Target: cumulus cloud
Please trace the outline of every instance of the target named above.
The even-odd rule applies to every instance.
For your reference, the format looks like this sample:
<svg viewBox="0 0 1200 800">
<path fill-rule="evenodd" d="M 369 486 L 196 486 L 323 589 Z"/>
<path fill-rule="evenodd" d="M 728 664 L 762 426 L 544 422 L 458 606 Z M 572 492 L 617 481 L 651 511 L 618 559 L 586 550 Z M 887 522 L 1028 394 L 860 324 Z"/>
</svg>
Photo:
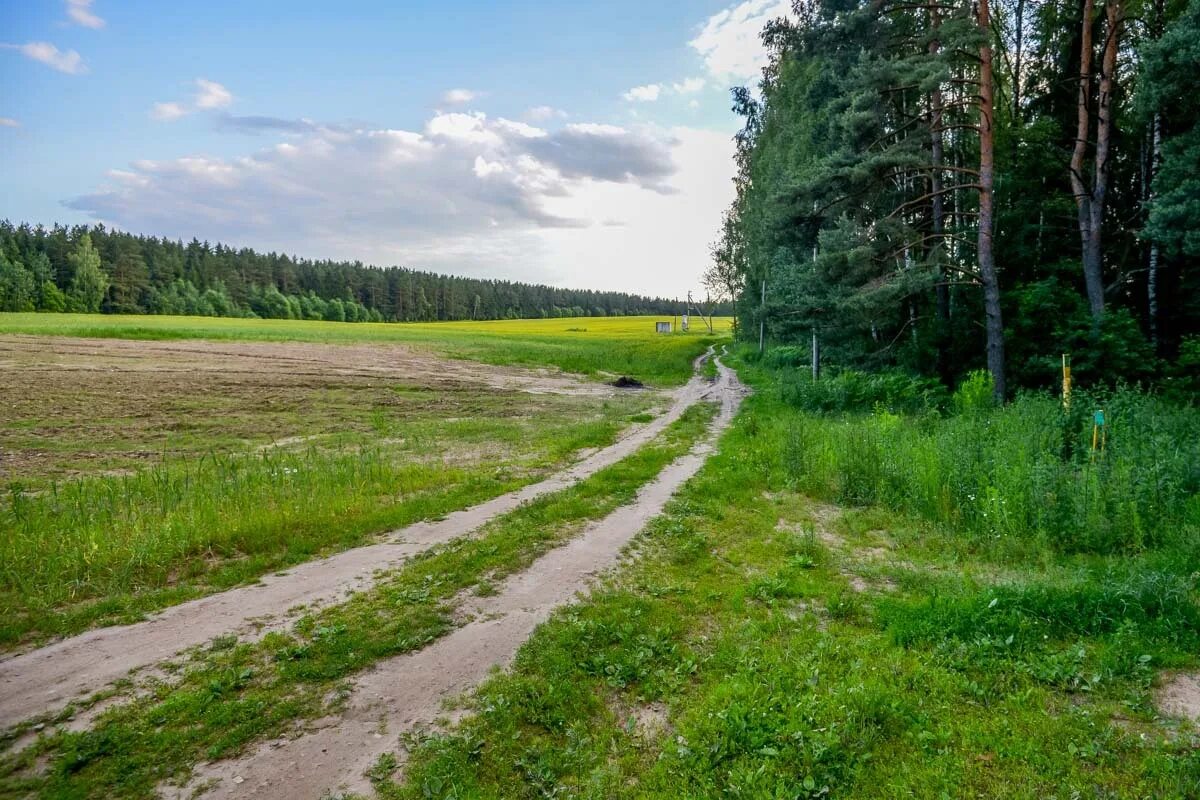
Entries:
<svg viewBox="0 0 1200 800">
<path fill-rule="evenodd" d="M 547 105 L 532 107 L 525 113 L 525 117 L 530 120 L 536 122 L 543 122 L 558 118 L 564 118 L 568 117 L 567 112 Z"/>
<path fill-rule="evenodd" d="M 68 16 L 75 24 L 94 29 L 99 29 L 105 26 L 105 21 L 91 10 L 93 0 L 66 0 L 66 8 Z"/>
<path fill-rule="evenodd" d="M 442 102 L 449 105 L 460 105 L 468 103 L 478 98 L 479 94 L 473 90 L 462 88 L 457 88 L 446 91 L 442 96 Z"/>
<path fill-rule="evenodd" d="M 54 69 L 67 74 L 84 74 L 87 70 L 79 53 L 73 50 L 61 51 L 53 44 L 46 42 L 30 42 L 25 44 L 0 44 L 1 48 L 15 50 L 28 58 L 47 65 Z"/>
<path fill-rule="evenodd" d="M 20 123 L 16 120 L 12 118 L 4 117 L 0 117 L 0 127 L 16 128 L 20 127 Z"/>
<path fill-rule="evenodd" d="M 747 82 L 756 79 L 767 62 L 767 54 L 759 36 L 763 28 L 770 20 L 791 15 L 791 0 L 746 0 L 714 15 L 707 20 L 698 35 L 688 44 L 702 56 L 708 71 L 714 79 L 724 82 Z"/>
<path fill-rule="evenodd" d="M 602 289 L 633 290 L 667 296 L 682 296 L 690 289 L 698 289 L 702 272 L 711 260 L 708 245 L 719 229 L 722 212 L 733 199 L 733 144 L 727 133 L 675 127 L 663 133 L 672 141 L 671 155 L 675 170 L 669 179 L 670 193 L 640 191 L 628 183 L 588 181 L 568 196 L 548 200 L 547 209 L 553 213 L 568 217 L 586 213 L 604 222 L 578 230 L 545 229 L 537 232 L 543 263 L 570 265 L 566 282 Z"/>
<path fill-rule="evenodd" d="M 188 112 L 181 104 L 174 102 L 162 102 L 154 104 L 151 110 L 151 116 L 155 119 L 163 121 L 170 121 L 185 116 Z"/>
<path fill-rule="evenodd" d="M 222 84 L 198 77 L 194 82 L 196 90 L 190 103 L 172 102 L 161 102 L 154 104 L 150 112 L 151 117 L 160 121 L 173 121 L 200 110 L 214 110 L 228 107 L 233 101 L 233 94 Z"/>
<path fill-rule="evenodd" d="M 200 156 L 133 163 L 128 169 L 109 172 L 109 184 L 91 194 L 68 201 L 67 206 L 124 229 L 185 237 L 197 236 L 325 256 L 360 258 L 377 263 L 398 263 L 463 272 L 551 280 L 553 266 L 537 255 L 543 231 L 586 230 L 614 217 L 614 209 L 594 210 L 570 199 L 604 186 L 622 186 L 630 196 L 650 195 L 668 200 L 679 190 L 673 182 L 678 168 L 672 153 L 681 143 L 671 132 L 592 124 L 571 124 L 554 131 L 479 113 L 437 113 L 419 131 L 321 126 L 313 123 L 286 141 L 235 159 Z M 274 119 L 225 117 L 225 123 L 279 129 Z M 596 284 L 580 275 L 573 282 Z M 726 158 L 719 168 L 730 171 Z"/>
<path fill-rule="evenodd" d="M 700 77 L 693 77 L 669 85 L 657 83 L 634 87 L 622 94 L 625 101 L 647 103 L 656 101 L 666 94 L 684 95 L 693 94 L 702 90 L 707 84 L 705 79 Z M 636 112 L 631 112 L 636 116 Z"/>
<path fill-rule="evenodd" d="M 230 91 L 220 83 L 201 78 L 195 81 L 198 90 L 194 98 L 194 103 L 197 109 L 216 109 L 228 107 L 233 102 L 233 97 Z"/>
<path fill-rule="evenodd" d="M 688 78 L 680 82 L 673 83 L 672 86 L 673 91 L 678 94 L 692 94 L 703 90 L 706 85 L 705 78 L 695 77 L 693 78 Z"/>
<path fill-rule="evenodd" d="M 625 100 L 633 102 L 653 102 L 658 100 L 662 90 L 661 84 L 649 84 L 647 85 L 634 87 L 623 94 Z"/>
</svg>

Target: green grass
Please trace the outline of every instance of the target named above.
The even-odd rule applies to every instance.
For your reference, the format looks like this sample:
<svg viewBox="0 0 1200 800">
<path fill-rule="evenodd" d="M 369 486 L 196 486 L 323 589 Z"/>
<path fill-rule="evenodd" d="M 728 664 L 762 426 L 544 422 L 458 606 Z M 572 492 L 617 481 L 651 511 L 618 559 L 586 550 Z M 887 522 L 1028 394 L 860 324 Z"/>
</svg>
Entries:
<svg viewBox="0 0 1200 800">
<path fill-rule="evenodd" d="M 473 586 L 485 595 L 502 577 L 521 569 L 580 530 L 588 520 L 599 518 L 633 499 L 639 487 L 657 475 L 665 465 L 689 449 L 706 429 L 714 407 L 693 406 L 654 443 L 573 487 L 536 500 L 488 524 L 479 536 L 430 550 L 345 603 L 321 610 L 301 620 L 291 634 L 274 633 L 254 644 L 220 639 L 179 670 L 179 682 L 155 684 L 146 696 L 105 712 L 92 730 L 79 733 L 56 732 L 15 756 L 0 758 L 0 796 L 29 794 L 47 797 L 148 797 L 161 780 L 182 777 L 198 761 L 232 755 L 252 743 L 288 731 L 297 720 L 316 718 L 337 709 L 340 688 L 348 677 L 381 659 L 419 648 L 453 628 L 454 599 Z M 50 768 L 41 776 L 30 771 L 39 758 L 49 760 Z"/>
<path fill-rule="evenodd" d="M 1086 418 L 1063 416 L 1054 398 L 1025 396 L 1004 410 L 947 395 L 932 408 L 901 380 L 844 381 L 802 403 L 776 365 L 741 363 L 742 374 L 755 388 L 716 454 L 636 542 L 640 558 L 583 601 L 560 611 L 522 647 L 511 670 L 490 678 L 466 704 L 473 713 L 454 729 L 411 737 L 401 782 L 395 783 L 396 756 L 384 757 L 371 774 L 383 797 L 579 798 L 733 797 L 750 798 L 1186 798 L 1200 796 L 1200 728 L 1158 714 L 1154 687 L 1164 672 L 1200 668 L 1200 546 L 1197 542 L 1196 412 L 1125 390 L 1101 397 L 1111 420 L 1106 454 L 1092 462 Z M 343 681 L 382 658 L 419 648 L 453 627 L 454 600 L 471 588 L 480 594 L 622 502 L 696 438 L 710 409 L 695 409 L 657 444 L 580 484 L 494 520 L 478 539 L 454 543 L 416 558 L 373 589 L 257 643 L 217 642 L 181 668 L 178 684 L 151 684 L 148 696 L 105 713 L 92 731 L 50 733 L 24 753 L 0 759 L 0 796 L 141 797 L 201 759 L 224 757 L 336 709 Z M 1093 401 L 1080 394 L 1076 414 Z"/>
<path fill-rule="evenodd" d="M 98 476 L 56 484 L 40 494 L 28 495 L 15 488 L 0 508 L 0 631 L 0 647 L 78 631 L 91 626 L 136 619 L 143 613 L 254 579 L 263 574 L 319 555 L 365 543 L 371 535 L 462 508 L 529 483 L 579 449 L 610 444 L 619 428 L 613 419 L 586 423 L 566 419 L 566 426 L 547 422 L 524 434 L 537 459 L 518 464 L 510 459 L 457 466 L 417 456 L 409 449 L 365 445 L 345 450 L 307 449 L 244 455 L 209 455 L 198 459 L 174 460 L 125 476 Z M 444 435 L 430 440 L 423 450 L 445 447 L 452 439 Z"/>
<path fill-rule="evenodd" d="M 445 355 L 495 364 L 556 368 L 584 375 L 626 375 L 653 385 L 671 385 L 685 382 L 692 373 L 691 361 L 728 332 L 732 320 L 724 318 L 715 321 L 716 336 L 709 336 L 704 328 L 685 334 L 660 335 L 654 332 L 655 317 L 626 317 L 426 323 L 347 323 L 282 320 L 255 320 L 197 317 L 0 313 L 0 333 L 135 339 L 190 339 L 400 344 L 418 345 Z"/>
<path fill-rule="evenodd" d="M 1011 533 L 1021 547 L 996 547 L 940 522 L 871 505 L 849 509 L 824 506 L 796 491 L 803 479 L 791 456 L 794 428 L 810 415 L 783 402 L 773 373 L 745 369 L 756 388 L 716 455 L 638 541 L 642 559 L 584 602 L 560 612 L 522 647 L 511 671 L 488 680 L 468 703 L 472 713 L 453 731 L 414 738 L 402 783 L 393 783 L 386 763 L 374 772 L 384 797 L 581 798 L 723 797 L 954 798 L 1182 798 L 1200 795 L 1200 731 L 1188 724 L 1158 718 L 1152 685 L 1159 670 L 1197 667 L 1200 635 L 1197 583 L 1200 547 L 1167 536 L 1152 538 L 1137 557 L 1067 552 L 1035 530 Z M 953 420 L 921 422 L 927 436 Z M 813 484 L 834 499 L 838 485 Z M 825 420 L 827 425 L 852 427 L 861 422 Z"/>
<path fill-rule="evenodd" d="M 71 369 L 42 369 L 36 351 L 12 368 L 19 379 L 0 389 L 0 401 L 11 413 L 0 425 L 0 447 L 6 451 L 0 525 L 0 650 L 99 625 L 130 621 L 150 611 L 245 582 L 275 569 L 366 542 L 378 533 L 469 505 L 531 482 L 564 464 L 580 449 L 605 446 L 630 422 L 648 421 L 647 407 L 661 399 L 650 393 L 628 393 L 609 398 L 539 394 L 474 385 L 408 385 L 400 375 L 288 371 L 309 354 L 288 352 L 262 372 L 221 373 L 218 361 L 191 368 L 170 352 L 146 356 L 101 349 L 65 356 Z M 705 336 L 657 336 L 651 319 L 587 319 L 586 331 L 572 331 L 579 320 L 390 325 L 199 318 L 0 313 L 0 333 L 169 339 L 197 337 L 230 340 L 400 344 L 459 357 L 586 372 L 622 369 L 652 382 L 677 383 L 712 339 Z"/>
<path fill-rule="evenodd" d="M 1064 414 L 1058 399 L 1042 395 L 1024 395 L 1003 408 L 968 413 L 904 415 L 885 410 L 828 416 L 811 413 L 792 414 L 783 448 L 791 478 L 806 493 L 850 504 L 879 504 L 919 516 L 995 547 L 1024 548 L 1042 543 L 1063 552 L 1132 553 L 1194 539 L 1200 531 L 1200 408 L 1178 406 L 1132 389 L 1121 389 L 1101 395 L 1076 394 L 1072 414 Z M 1092 452 L 1092 409 L 1105 409 L 1107 434 L 1104 452 Z"/>
</svg>

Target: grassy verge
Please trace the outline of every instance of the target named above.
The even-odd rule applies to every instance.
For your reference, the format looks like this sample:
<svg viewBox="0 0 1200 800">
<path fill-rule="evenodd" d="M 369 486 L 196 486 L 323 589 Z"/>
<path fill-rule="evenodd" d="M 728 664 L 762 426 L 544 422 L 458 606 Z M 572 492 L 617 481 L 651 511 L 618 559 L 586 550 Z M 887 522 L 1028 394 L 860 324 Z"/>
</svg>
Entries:
<svg viewBox="0 0 1200 800">
<path fill-rule="evenodd" d="M 1200 733 L 1189 724 L 1159 717 L 1152 690 L 1160 669 L 1195 668 L 1200 639 L 1196 584 L 1200 548 L 1176 541 L 1130 556 L 1069 552 L 1032 530 L 1020 533 L 1021 547 L 995 547 L 943 524 L 876 506 L 835 508 L 797 492 L 803 480 L 791 460 L 793 431 L 810 417 L 781 400 L 772 374 L 745 371 L 757 388 L 714 457 L 640 540 L 641 560 L 583 603 L 561 611 L 522 648 L 511 671 L 487 681 L 469 704 L 474 713 L 451 732 L 414 740 L 403 783 L 390 783 L 383 763 L 378 788 L 386 797 L 806 797 L 875 798 L 1024 797 L 1182 798 L 1200 795 Z"/>
<path fill-rule="evenodd" d="M 95 625 L 129 620 L 156 609 L 251 580 L 267 572 L 368 541 L 374 534 L 470 505 L 534 481 L 580 449 L 610 444 L 624 424 L 625 405 L 616 402 L 591 419 L 539 417 L 533 420 L 494 420 L 482 426 L 473 422 L 404 424 L 402 443 L 272 450 L 247 454 L 212 454 L 193 459 L 175 458 L 129 475 L 89 477 L 52 485 L 39 493 L 26 493 L 15 484 L 0 507 L 0 616 L 0 647 L 78 631 Z M 449 463 L 444 459 L 456 447 L 476 447 L 481 438 L 486 445 L 510 447 L 491 459 Z"/>
<path fill-rule="evenodd" d="M 716 337 L 697 331 L 687 334 L 658 335 L 653 331 L 657 317 L 602 317 L 474 322 L 416 323 L 348 323 L 278 320 L 253 320 L 195 317 L 0 313 L 0 333 L 139 339 L 195 339 L 400 344 L 418 345 L 449 356 L 493 364 L 553 367 L 582 375 L 624 374 L 658 386 L 683 383 L 692 375 L 691 361 L 728 332 L 730 319 L 715 320 Z"/>
<path fill-rule="evenodd" d="M 149 797 L 159 781 L 186 777 L 191 766 L 201 760 L 231 756 L 253 742 L 281 734 L 300 721 L 336 711 L 344 680 L 375 661 L 419 648 L 453 628 L 454 599 L 473 586 L 486 593 L 497 580 L 524 567 L 595 519 L 634 499 L 637 489 L 694 444 L 707 428 L 713 407 L 694 406 L 654 443 L 571 488 L 535 501 L 488 524 L 479 536 L 428 551 L 348 602 L 313 613 L 287 634 L 274 633 L 257 642 L 218 641 L 177 668 L 175 679 L 150 685 L 141 697 L 103 713 L 92 729 L 78 734 L 57 730 L 16 755 L 0 759 L 0 794 L 58 797 Z M 49 764 L 39 774 L 38 763 Z"/>
</svg>

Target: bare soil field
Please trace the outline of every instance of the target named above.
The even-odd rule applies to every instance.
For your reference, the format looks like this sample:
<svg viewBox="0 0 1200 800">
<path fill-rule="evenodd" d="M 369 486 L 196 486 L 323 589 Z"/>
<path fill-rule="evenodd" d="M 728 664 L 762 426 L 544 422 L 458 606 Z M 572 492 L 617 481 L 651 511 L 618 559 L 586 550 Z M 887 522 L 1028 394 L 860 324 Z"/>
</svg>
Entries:
<svg viewBox="0 0 1200 800">
<path fill-rule="evenodd" d="M 338 434 L 387 434 L 388 421 L 506 416 L 535 419 L 540 413 L 576 414 L 619 392 L 606 385 L 550 370 L 495 366 L 438 357 L 409 346 L 390 344 L 329 344 L 294 342 L 141 341 L 0 334 L 0 438 L 0 481 L 71 477 L 100 470 L 121 473 L 163 456 L 284 443 L 299 444 Z"/>
</svg>

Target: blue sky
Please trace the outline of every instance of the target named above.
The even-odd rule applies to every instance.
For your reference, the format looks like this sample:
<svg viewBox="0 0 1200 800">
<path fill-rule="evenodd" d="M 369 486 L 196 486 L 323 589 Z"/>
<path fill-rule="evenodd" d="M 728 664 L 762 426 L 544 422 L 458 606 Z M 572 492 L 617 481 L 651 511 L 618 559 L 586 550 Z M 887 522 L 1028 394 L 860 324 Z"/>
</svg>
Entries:
<svg viewBox="0 0 1200 800">
<path fill-rule="evenodd" d="M 765 21 L 786 11 L 787 0 L 548 2 L 152 2 L 105 0 L 0 1 L 0 217 L 29 222 L 95 222 L 154 235 L 203 238 L 314 257 L 347 258 L 457 273 L 676 295 L 697 288 L 722 211 L 731 198 L 733 116 L 728 110 L 728 88 L 754 82 L 763 56 L 755 35 Z"/>
</svg>

